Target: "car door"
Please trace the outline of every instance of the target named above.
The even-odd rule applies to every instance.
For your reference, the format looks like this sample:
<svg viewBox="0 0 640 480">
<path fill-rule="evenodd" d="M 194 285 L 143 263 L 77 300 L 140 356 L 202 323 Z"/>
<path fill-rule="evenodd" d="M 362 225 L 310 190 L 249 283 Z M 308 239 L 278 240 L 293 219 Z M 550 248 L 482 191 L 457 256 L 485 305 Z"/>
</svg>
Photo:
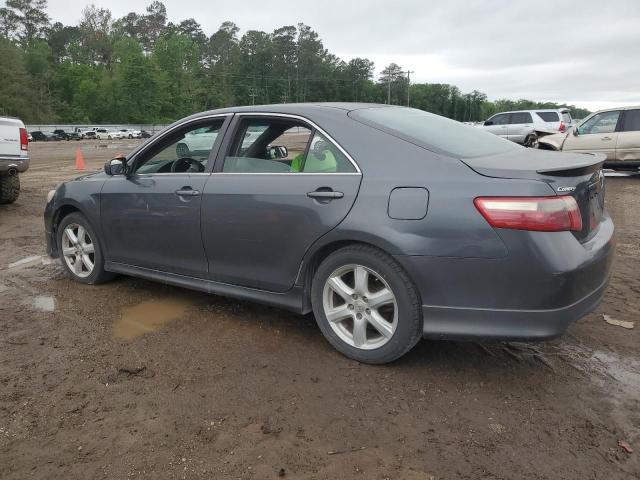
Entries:
<svg viewBox="0 0 640 480">
<path fill-rule="evenodd" d="M 624 111 L 620 129 L 616 145 L 616 160 L 623 161 L 640 161 L 640 109 L 631 109 Z"/>
<path fill-rule="evenodd" d="M 488 131 L 496 135 L 506 138 L 508 137 L 508 126 L 510 114 L 508 113 L 504 113 L 495 115 L 485 122 L 483 128 Z"/>
<path fill-rule="evenodd" d="M 253 115 L 236 115 L 231 135 L 227 135 L 213 173 L 205 187 L 202 209 L 203 240 L 210 266 L 210 278 L 216 281 L 277 292 L 285 292 L 293 286 L 305 253 L 316 240 L 339 224 L 349 211 L 356 197 L 362 176 L 356 164 L 326 133 L 307 120 L 289 115 Z"/>
<path fill-rule="evenodd" d="M 186 151 L 181 146 L 192 131 L 205 129 L 211 133 L 222 133 L 227 126 L 229 117 L 217 115 L 196 120 L 178 126 L 165 133 L 138 152 L 128 162 L 128 174 L 110 177 L 105 183 L 100 196 L 101 223 L 108 261 L 189 276 L 207 278 L 208 264 L 202 241 L 200 220 L 202 193 L 212 168 L 213 159 L 219 146 L 221 135 L 209 135 L 209 145 L 199 144 L 200 151 Z"/>
<path fill-rule="evenodd" d="M 517 143 L 522 144 L 524 143 L 525 139 L 533 129 L 533 120 L 531 114 L 528 112 L 513 112 L 510 116 L 508 127 L 508 139 Z"/>
<path fill-rule="evenodd" d="M 591 152 L 604 153 L 608 160 L 614 160 L 618 135 L 618 124 L 622 112 L 618 110 L 601 112 L 596 114 L 586 120 L 580 125 L 574 129 L 572 133 L 567 136 L 563 146 L 563 151 Z"/>
</svg>

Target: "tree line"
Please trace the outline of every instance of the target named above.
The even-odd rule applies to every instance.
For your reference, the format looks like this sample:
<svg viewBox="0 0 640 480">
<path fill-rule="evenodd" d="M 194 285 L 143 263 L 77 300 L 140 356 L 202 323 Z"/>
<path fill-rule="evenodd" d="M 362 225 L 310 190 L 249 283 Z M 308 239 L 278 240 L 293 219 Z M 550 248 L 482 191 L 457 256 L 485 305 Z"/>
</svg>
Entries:
<svg viewBox="0 0 640 480">
<path fill-rule="evenodd" d="M 556 108 L 561 105 L 524 100 L 488 100 L 485 94 L 476 90 L 465 94 L 454 85 L 431 83 L 410 83 L 407 73 L 397 63 L 388 66 L 374 79 L 374 63 L 367 58 L 340 59 L 325 48 L 318 33 L 303 23 L 278 28 L 271 32 L 249 30 L 242 34 L 235 23 L 226 20 L 212 36 L 207 36 L 198 22 L 192 18 L 177 23 L 169 22 L 165 4 L 154 0 L 143 13 L 132 12 L 115 19 L 109 9 L 90 5 L 85 8 L 77 25 L 52 23 L 47 12 L 47 0 L 6 0 L 6 6 L 0 9 L 0 64 L 4 73 L 0 86 L 0 114 L 17 116 L 30 123 L 166 123 L 195 112 L 227 106 L 295 102 L 342 101 L 389 103 L 415 107 L 462 121 L 480 121 L 498 111 L 526 108 Z M 569 106 L 575 118 L 585 117 L 589 111 Z"/>
</svg>

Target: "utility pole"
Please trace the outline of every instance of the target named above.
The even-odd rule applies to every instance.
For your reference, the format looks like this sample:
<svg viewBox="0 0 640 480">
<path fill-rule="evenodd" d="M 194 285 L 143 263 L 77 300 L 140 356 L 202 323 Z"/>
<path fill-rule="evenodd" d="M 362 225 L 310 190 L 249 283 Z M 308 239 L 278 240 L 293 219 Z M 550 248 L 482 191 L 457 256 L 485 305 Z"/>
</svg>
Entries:
<svg viewBox="0 0 640 480">
<path fill-rule="evenodd" d="M 255 105 L 255 97 L 258 95 L 255 87 L 250 87 L 249 91 L 249 95 L 252 99 L 252 105 Z"/>
<path fill-rule="evenodd" d="M 410 80 L 410 74 L 416 72 L 408 70 L 407 73 L 407 107 L 411 106 L 410 105 L 410 89 L 411 85 Z"/>
</svg>

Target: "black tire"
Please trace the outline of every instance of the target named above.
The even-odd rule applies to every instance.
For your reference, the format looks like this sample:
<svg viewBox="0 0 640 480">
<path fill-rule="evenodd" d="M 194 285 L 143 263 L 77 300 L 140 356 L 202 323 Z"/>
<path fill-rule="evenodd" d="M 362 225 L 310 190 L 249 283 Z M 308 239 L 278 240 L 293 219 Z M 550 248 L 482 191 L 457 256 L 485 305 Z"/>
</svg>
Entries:
<svg viewBox="0 0 640 480">
<path fill-rule="evenodd" d="M 62 264 L 68 276 L 72 279 L 80 283 L 91 284 L 99 284 L 110 280 L 115 277 L 115 274 L 104 270 L 104 261 L 103 250 L 99 239 L 95 231 L 85 217 L 80 212 L 74 212 L 64 217 L 59 223 L 57 229 L 57 245 Z M 76 224 L 81 226 L 85 229 L 92 241 L 94 247 L 93 258 L 94 267 L 91 273 L 85 277 L 80 277 L 73 272 L 67 263 L 63 256 L 62 236 L 65 228 L 71 224 Z"/>
<path fill-rule="evenodd" d="M 7 204 L 14 203 L 18 199 L 20 192 L 20 182 L 18 174 L 13 175 L 0 175 L 0 204 Z"/>
<path fill-rule="evenodd" d="M 360 362 L 372 364 L 382 364 L 392 362 L 410 351 L 421 338 L 423 321 L 420 296 L 412 281 L 402 267 L 386 253 L 376 248 L 366 245 L 352 245 L 335 251 L 322 262 L 314 274 L 311 291 L 311 298 L 314 315 L 320 329 L 331 345 L 344 355 Z M 398 309 L 397 326 L 390 339 L 380 347 L 367 350 L 350 345 L 339 337 L 329 324 L 323 306 L 323 294 L 325 283 L 332 273 L 343 266 L 352 264 L 361 265 L 379 274 L 387 283 L 395 296 Z"/>
<path fill-rule="evenodd" d="M 538 148 L 539 145 L 538 140 L 538 136 L 535 134 L 529 134 L 525 140 L 524 145 L 525 147 L 530 148 Z"/>
</svg>

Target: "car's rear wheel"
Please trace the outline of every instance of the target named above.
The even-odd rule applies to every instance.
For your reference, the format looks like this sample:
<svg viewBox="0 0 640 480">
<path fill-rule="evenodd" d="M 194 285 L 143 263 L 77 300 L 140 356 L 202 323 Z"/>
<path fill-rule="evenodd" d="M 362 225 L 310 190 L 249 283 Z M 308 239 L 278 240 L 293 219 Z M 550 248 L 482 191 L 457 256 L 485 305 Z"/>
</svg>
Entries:
<svg viewBox="0 0 640 480">
<path fill-rule="evenodd" d="M 20 182 L 18 174 L 12 175 L 0 175 L 0 204 L 9 204 L 14 202 L 18 199 L 20 192 Z"/>
<path fill-rule="evenodd" d="M 104 256 L 96 233 L 83 215 L 77 212 L 70 214 L 63 218 L 58 227 L 57 235 L 58 249 L 64 267 L 67 273 L 72 279 L 81 283 L 92 284 L 102 283 L 113 278 L 113 274 L 104 270 Z"/>
<path fill-rule="evenodd" d="M 379 364 L 391 362 L 408 352 L 422 336 L 422 311 L 418 293 L 411 280 L 401 266 L 385 253 L 373 247 L 362 245 L 355 245 L 340 249 L 324 260 L 315 273 L 311 293 L 313 309 L 317 323 L 327 340 L 339 351 L 346 356 L 365 363 Z"/>
</svg>

